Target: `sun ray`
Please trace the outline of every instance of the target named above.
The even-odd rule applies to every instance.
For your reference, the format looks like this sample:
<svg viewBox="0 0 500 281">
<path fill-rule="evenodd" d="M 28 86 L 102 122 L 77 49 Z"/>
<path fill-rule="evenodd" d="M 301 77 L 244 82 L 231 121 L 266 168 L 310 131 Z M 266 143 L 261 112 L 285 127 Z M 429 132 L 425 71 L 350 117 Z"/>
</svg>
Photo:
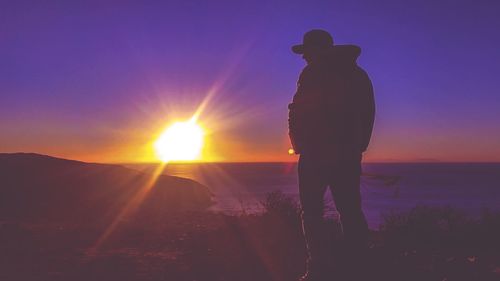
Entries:
<svg viewBox="0 0 500 281">
<path fill-rule="evenodd" d="M 148 179 L 144 183 L 136 192 L 130 200 L 126 204 L 111 223 L 100 236 L 94 244 L 87 252 L 87 254 L 91 254 L 97 252 L 102 245 L 109 237 L 115 230 L 116 228 L 125 217 L 133 213 L 140 205 L 149 192 L 155 184 L 159 176 L 163 173 L 166 163 L 160 163 L 155 169 Z"/>
</svg>

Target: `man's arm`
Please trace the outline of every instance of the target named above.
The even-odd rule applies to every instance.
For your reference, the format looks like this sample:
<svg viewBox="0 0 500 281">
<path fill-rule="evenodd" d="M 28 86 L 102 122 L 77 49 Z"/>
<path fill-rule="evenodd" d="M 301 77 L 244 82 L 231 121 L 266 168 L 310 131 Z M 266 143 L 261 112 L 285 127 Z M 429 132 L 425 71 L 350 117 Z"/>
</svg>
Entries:
<svg viewBox="0 0 500 281">
<path fill-rule="evenodd" d="M 306 66 L 300 74 L 297 84 L 297 89 L 292 102 L 288 106 L 289 111 L 288 118 L 288 123 L 289 135 L 292 146 L 296 154 L 303 152 L 305 144 L 310 136 L 308 136 L 308 131 L 310 131 L 313 116 L 318 113 L 317 106 L 318 103 L 317 98 L 317 77 L 310 66 Z"/>
<path fill-rule="evenodd" d="M 294 94 L 292 102 L 288 106 L 288 129 L 290 141 L 293 148 L 295 154 L 300 154 L 301 150 L 301 140 L 304 138 L 301 136 L 302 132 L 300 123 L 302 118 L 301 115 L 302 108 L 303 106 L 301 101 L 304 93 L 304 88 L 302 82 L 304 78 L 306 70 L 305 68 L 301 73 L 298 80 L 297 85 L 296 93 Z"/>
<path fill-rule="evenodd" d="M 361 152 L 366 151 L 370 141 L 373 129 L 374 122 L 375 116 L 375 108 L 374 93 L 372 84 L 366 72 L 359 67 L 360 73 L 360 83 L 361 105 L 360 119 L 361 123 L 361 138 L 360 142 L 361 146 Z"/>
</svg>

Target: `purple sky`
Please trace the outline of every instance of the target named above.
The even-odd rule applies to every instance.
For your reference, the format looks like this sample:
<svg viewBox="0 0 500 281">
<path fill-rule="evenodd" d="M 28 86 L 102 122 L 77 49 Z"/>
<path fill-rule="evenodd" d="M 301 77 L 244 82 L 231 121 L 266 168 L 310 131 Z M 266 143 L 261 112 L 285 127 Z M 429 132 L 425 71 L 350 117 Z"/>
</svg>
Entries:
<svg viewBox="0 0 500 281">
<path fill-rule="evenodd" d="M 149 160 L 147 148 L 154 135 L 172 118 L 188 118 L 212 89 L 213 94 L 200 118 L 211 131 L 209 148 L 215 159 L 230 161 L 291 160 L 287 153 L 286 107 L 294 92 L 296 79 L 305 62 L 290 52 L 290 46 L 301 41 L 304 32 L 315 27 L 330 30 L 337 44 L 358 44 L 363 51 L 358 63 L 371 75 L 376 94 L 377 116 L 374 135 L 366 159 L 372 161 L 500 161 L 500 51 L 500 16 L 500 1 L 363 1 L 177 1 L 47 1 L 5 1 L 0 4 L 0 152 L 30 151 L 92 161 L 132 161 Z"/>
</svg>

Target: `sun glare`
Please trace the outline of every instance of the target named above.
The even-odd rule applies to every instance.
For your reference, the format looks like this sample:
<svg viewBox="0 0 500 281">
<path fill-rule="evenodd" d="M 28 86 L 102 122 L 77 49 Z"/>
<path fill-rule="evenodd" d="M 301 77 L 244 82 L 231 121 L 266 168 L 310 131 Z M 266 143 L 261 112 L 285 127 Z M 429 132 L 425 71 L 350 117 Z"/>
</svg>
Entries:
<svg viewBox="0 0 500 281">
<path fill-rule="evenodd" d="M 203 145 L 204 131 L 196 122 L 195 118 L 187 121 L 174 123 L 163 132 L 154 144 L 155 151 L 158 158 L 163 162 L 176 161 L 190 161 L 199 159 Z"/>
</svg>

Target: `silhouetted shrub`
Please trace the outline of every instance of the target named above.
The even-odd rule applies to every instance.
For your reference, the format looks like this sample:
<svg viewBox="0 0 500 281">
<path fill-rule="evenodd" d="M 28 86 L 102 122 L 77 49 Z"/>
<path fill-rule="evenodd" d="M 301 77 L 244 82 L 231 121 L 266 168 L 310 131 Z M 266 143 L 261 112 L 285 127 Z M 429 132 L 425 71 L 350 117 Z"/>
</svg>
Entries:
<svg viewBox="0 0 500 281">
<path fill-rule="evenodd" d="M 275 191 L 267 194 L 265 200 L 261 202 L 264 210 L 264 214 L 278 215 L 282 217 L 294 218 L 298 217 L 300 213 L 300 209 L 298 204 L 292 197 L 285 194 L 281 191 Z"/>
<path fill-rule="evenodd" d="M 477 225 L 477 229 L 475 231 L 477 235 L 476 243 L 479 248 L 484 251 L 499 252 L 500 250 L 500 212 L 493 212 L 490 210 L 484 210 L 481 215 L 480 219 Z"/>
<path fill-rule="evenodd" d="M 476 222 L 466 217 L 464 213 L 458 210 L 448 207 L 440 207 L 418 206 L 409 211 L 400 213 L 390 213 L 384 215 L 384 222 L 381 226 L 381 230 L 384 234 L 386 242 L 396 246 L 417 249 L 431 249 L 447 247 L 453 247 L 471 238 L 473 226 Z"/>
</svg>

